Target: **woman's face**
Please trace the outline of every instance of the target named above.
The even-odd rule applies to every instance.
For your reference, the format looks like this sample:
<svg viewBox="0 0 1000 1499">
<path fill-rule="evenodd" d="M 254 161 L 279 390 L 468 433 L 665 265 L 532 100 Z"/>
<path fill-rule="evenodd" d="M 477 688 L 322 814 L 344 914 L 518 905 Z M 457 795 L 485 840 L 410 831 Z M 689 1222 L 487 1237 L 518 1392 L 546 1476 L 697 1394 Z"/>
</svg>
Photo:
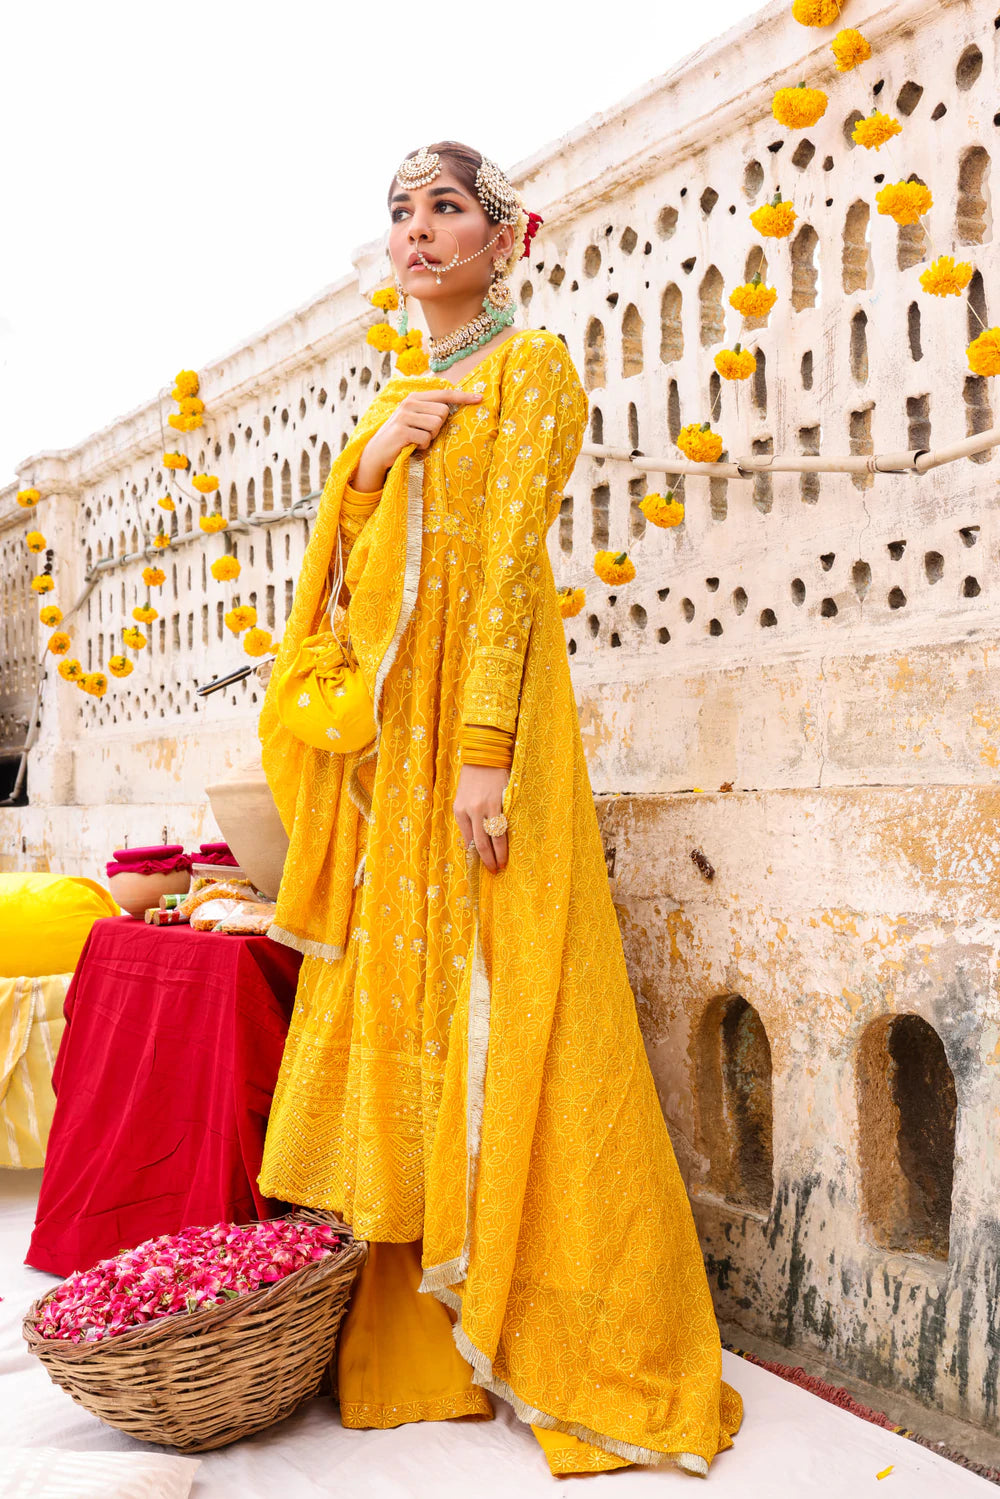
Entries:
<svg viewBox="0 0 1000 1499">
<path fill-rule="evenodd" d="M 389 255 L 404 292 L 424 301 L 483 293 L 492 278 L 494 258 L 506 258 L 513 246 L 513 227 L 495 224 L 487 216 L 478 199 L 461 186 L 445 161 L 439 175 L 425 187 L 407 190 L 395 183 L 390 200 Z M 425 269 L 414 253 L 419 250 L 427 262 L 445 265 L 454 258 L 457 250 L 459 261 L 482 251 L 476 258 L 443 274 L 439 286 L 433 271 Z M 483 247 L 494 241 L 490 249 Z"/>
</svg>

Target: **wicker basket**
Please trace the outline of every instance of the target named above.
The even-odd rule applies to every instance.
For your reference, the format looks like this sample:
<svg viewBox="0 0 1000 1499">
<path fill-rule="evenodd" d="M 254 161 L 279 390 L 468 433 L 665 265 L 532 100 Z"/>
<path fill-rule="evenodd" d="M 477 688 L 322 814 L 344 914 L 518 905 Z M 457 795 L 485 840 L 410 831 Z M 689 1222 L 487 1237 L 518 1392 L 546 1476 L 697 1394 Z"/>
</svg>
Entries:
<svg viewBox="0 0 1000 1499">
<path fill-rule="evenodd" d="M 368 1254 L 367 1242 L 356 1239 L 335 1214 L 296 1208 L 286 1218 L 333 1225 L 346 1241 L 341 1251 L 305 1267 L 260 1290 L 192 1313 L 174 1314 L 95 1343 L 81 1344 L 39 1336 L 35 1323 L 48 1296 L 32 1304 L 23 1322 L 23 1334 L 31 1352 L 40 1358 L 52 1379 L 93 1415 L 136 1438 L 194 1453 L 225 1446 L 283 1419 L 324 1386 L 328 1389 L 337 1337 L 355 1279 Z"/>
</svg>

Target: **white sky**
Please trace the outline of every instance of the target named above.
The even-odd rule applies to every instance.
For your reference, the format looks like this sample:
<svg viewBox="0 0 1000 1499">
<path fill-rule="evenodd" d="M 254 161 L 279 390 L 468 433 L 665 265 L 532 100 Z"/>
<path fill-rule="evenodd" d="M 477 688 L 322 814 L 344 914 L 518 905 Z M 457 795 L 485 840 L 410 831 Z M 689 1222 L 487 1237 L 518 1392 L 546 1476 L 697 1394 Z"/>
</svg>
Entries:
<svg viewBox="0 0 1000 1499">
<path fill-rule="evenodd" d="M 14 478 L 16 465 L 35 452 L 68 447 L 154 395 L 182 367 L 201 367 L 349 271 L 351 250 L 384 231 L 386 186 L 401 156 L 428 139 L 464 138 L 509 169 L 759 8 L 755 0 L 713 0 L 712 5 L 649 4 L 649 0 L 535 0 L 526 7 L 446 0 L 431 5 L 304 0 L 203 0 L 203 4 L 51 0 L 8 7 L 4 22 L 0 112 L 2 229 L 0 233 L 0 486 Z"/>
</svg>

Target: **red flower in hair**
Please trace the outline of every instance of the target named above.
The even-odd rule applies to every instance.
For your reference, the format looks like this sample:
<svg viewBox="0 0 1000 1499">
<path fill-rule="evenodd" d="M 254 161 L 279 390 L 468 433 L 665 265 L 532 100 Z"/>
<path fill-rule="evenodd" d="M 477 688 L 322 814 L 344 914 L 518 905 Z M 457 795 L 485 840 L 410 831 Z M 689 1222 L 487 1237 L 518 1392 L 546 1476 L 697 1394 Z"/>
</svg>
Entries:
<svg viewBox="0 0 1000 1499">
<path fill-rule="evenodd" d="M 523 253 L 521 258 L 527 258 L 529 254 L 529 250 L 530 244 L 538 228 L 544 221 L 539 215 L 533 212 L 528 212 L 528 224 L 525 231 L 525 244 Z"/>
</svg>

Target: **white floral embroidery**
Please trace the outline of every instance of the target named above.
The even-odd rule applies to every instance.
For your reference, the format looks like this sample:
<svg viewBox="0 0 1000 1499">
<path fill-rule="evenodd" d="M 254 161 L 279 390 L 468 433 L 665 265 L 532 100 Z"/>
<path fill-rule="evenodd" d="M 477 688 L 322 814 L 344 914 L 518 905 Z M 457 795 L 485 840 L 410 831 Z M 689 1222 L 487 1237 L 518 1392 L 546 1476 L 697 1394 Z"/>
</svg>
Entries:
<svg viewBox="0 0 1000 1499">
<path fill-rule="evenodd" d="M 398 933 L 394 937 L 393 942 L 394 950 L 398 952 L 403 950 L 403 938 L 402 934 Z M 394 1003 L 398 1004 L 394 999 Z"/>
<path fill-rule="evenodd" d="M 509 488 L 510 484 L 509 476 L 505 475 L 499 475 L 495 481 L 495 488 L 499 491 L 504 492 Z"/>
<path fill-rule="evenodd" d="M 332 741 L 338 740 L 341 736 L 339 731 L 332 726 L 329 726 L 326 730 L 326 737 Z"/>
<path fill-rule="evenodd" d="M 413 725 L 411 733 L 414 740 L 421 742 L 426 738 L 426 728 L 422 725 Z"/>
<path fill-rule="evenodd" d="M 501 431 L 504 436 L 513 436 L 517 430 L 517 425 L 512 419 L 508 419 L 502 424 Z"/>
<path fill-rule="evenodd" d="M 489 612 L 487 617 L 488 621 L 491 625 L 499 625 L 503 620 L 503 613 L 502 609 L 498 607 L 494 607 Z"/>
<path fill-rule="evenodd" d="M 543 431 L 551 431 L 555 425 L 555 418 L 551 413 L 547 413 L 541 420 L 540 426 Z"/>
<path fill-rule="evenodd" d="M 524 400 L 526 404 L 532 405 L 540 399 L 541 391 L 536 387 L 529 387 L 524 393 Z"/>
<path fill-rule="evenodd" d="M 528 460 L 532 457 L 533 449 L 531 443 L 524 443 L 519 448 L 517 454 L 518 458 L 524 461 Z"/>
<path fill-rule="evenodd" d="M 523 501 L 520 499 L 516 499 L 511 501 L 508 507 L 508 513 L 513 516 L 518 516 L 523 509 Z"/>
<path fill-rule="evenodd" d="M 473 467 L 473 459 L 470 455 L 466 454 L 460 457 L 457 461 L 457 468 L 462 472 L 469 472 Z"/>
<path fill-rule="evenodd" d="M 525 546 L 529 548 L 534 548 L 538 543 L 538 536 L 534 531 L 530 531 L 525 534 L 524 541 Z"/>
<path fill-rule="evenodd" d="M 311 702 L 311 695 L 307 692 L 303 692 L 299 697 L 297 701 L 297 707 L 304 708 L 309 706 Z"/>
</svg>

